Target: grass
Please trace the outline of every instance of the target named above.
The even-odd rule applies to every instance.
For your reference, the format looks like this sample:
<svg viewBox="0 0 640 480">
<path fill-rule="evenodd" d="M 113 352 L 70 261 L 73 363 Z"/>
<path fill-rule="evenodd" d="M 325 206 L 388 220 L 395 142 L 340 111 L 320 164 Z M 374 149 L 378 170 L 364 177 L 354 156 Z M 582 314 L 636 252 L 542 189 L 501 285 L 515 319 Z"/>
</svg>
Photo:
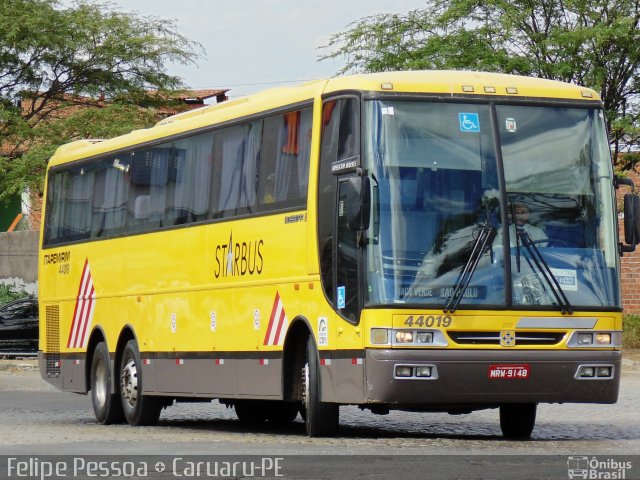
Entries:
<svg viewBox="0 0 640 480">
<path fill-rule="evenodd" d="M 27 292 L 23 290 L 17 290 L 11 285 L 4 284 L 0 284 L 0 306 L 11 301 L 28 296 Z"/>
<path fill-rule="evenodd" d="M 640 315 L 625 315 L 623 319 L 623 347 L 630 349 L 640 349 Z"/>
</svg>

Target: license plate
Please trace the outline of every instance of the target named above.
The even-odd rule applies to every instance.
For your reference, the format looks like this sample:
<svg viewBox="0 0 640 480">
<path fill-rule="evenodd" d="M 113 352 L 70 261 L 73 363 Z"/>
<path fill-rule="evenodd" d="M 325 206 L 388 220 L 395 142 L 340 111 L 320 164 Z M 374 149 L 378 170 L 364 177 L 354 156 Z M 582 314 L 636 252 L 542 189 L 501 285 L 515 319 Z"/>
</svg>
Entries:
<svg viewBox="0 0 640 480">
<path fill-rule="evenodd" d="M 489 365 L 488 374 L 489 379 L 510 379 L 521 380 L 528 379 L 530 375 L 530 366 L 527 364 L 520 364 L 516 365 Z"/>
</svg>

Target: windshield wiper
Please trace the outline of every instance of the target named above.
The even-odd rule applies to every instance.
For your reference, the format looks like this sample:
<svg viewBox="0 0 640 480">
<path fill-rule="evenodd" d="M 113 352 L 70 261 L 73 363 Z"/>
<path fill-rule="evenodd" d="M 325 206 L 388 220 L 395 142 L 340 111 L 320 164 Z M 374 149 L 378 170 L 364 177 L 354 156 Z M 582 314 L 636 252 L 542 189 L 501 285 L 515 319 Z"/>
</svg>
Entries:
<svg viewBox="0 0 640 480">
<path fill-rule="evenodd" d="M 481 226 L 477 237 L 473 245 L 472 250 L 454 285 L 452 294 L 447 304 L 442 311 L 445 313 L 454 313 L 460 304 L 467 289 L 481 257 L 488 245 L 491 246 L 498 231 L 490 224 L 488 223 Z"/>
<path fill-rule="evenodd" d="M 527 250 L 531 258 L 555 297 L 562 314 L 572 314 L 574 310 L 556 278 L 552 272 L 548 264 L 527 232 L 522 228 L 516 228 L 516 237 L 521 240 L 523 245 Z"/>
</svg>

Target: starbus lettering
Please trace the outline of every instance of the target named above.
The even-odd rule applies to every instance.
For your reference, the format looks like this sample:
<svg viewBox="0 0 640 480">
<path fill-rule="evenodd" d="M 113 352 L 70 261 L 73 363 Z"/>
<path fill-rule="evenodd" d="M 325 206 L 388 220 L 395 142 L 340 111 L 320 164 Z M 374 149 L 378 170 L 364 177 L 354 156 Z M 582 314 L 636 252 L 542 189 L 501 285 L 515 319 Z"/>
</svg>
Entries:
<svg viewBox="0 0 640 480">
<path fill-rule="evenodd" d="M 239 242 L 234 242 L 231 235 L 228 244 L 220 244 L 216 246 L 215 260 L 216 262 L 214 274 L 215 278 L 220 278 L 250 275 L 258 275 L 262 273 L 264 262 L 262 251 L 264 244 L 263 239 Z"/>
</svg>

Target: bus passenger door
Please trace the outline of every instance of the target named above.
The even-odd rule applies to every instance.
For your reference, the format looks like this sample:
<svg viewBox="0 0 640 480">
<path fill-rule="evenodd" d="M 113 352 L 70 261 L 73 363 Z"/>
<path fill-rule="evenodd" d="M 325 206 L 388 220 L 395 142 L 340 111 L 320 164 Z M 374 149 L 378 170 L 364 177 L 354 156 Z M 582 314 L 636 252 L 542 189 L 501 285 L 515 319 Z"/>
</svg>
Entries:
<svg viewBox="0 0 640 480">
<path fill-rule="evenodd" d="M 358 245 L 358 231 L 351 228 L 348 221 L 349 207 L 353 205 L 353 180 L 362 180 L 356 172 L 360 164 L 360 99 L 352 94 L 325 100 L 323 107 L 321 149 L 318 192 L 318 246 L 321 280 L 325 296 L 335 313 L 329 324 L 335 325 L 335 347 L 331 348 L 334 359 L 329 366 L 323 366 L 321 372 L 323 376 L 323 397 L 325 401 L 348 402 L 356 403 L 362 399 L 364 384 L 364 362 L 353 352 L 364 352 L 364 339 L 359 322 L 362 300 L 359 278 L 361 250 Z"/>
</svg>

